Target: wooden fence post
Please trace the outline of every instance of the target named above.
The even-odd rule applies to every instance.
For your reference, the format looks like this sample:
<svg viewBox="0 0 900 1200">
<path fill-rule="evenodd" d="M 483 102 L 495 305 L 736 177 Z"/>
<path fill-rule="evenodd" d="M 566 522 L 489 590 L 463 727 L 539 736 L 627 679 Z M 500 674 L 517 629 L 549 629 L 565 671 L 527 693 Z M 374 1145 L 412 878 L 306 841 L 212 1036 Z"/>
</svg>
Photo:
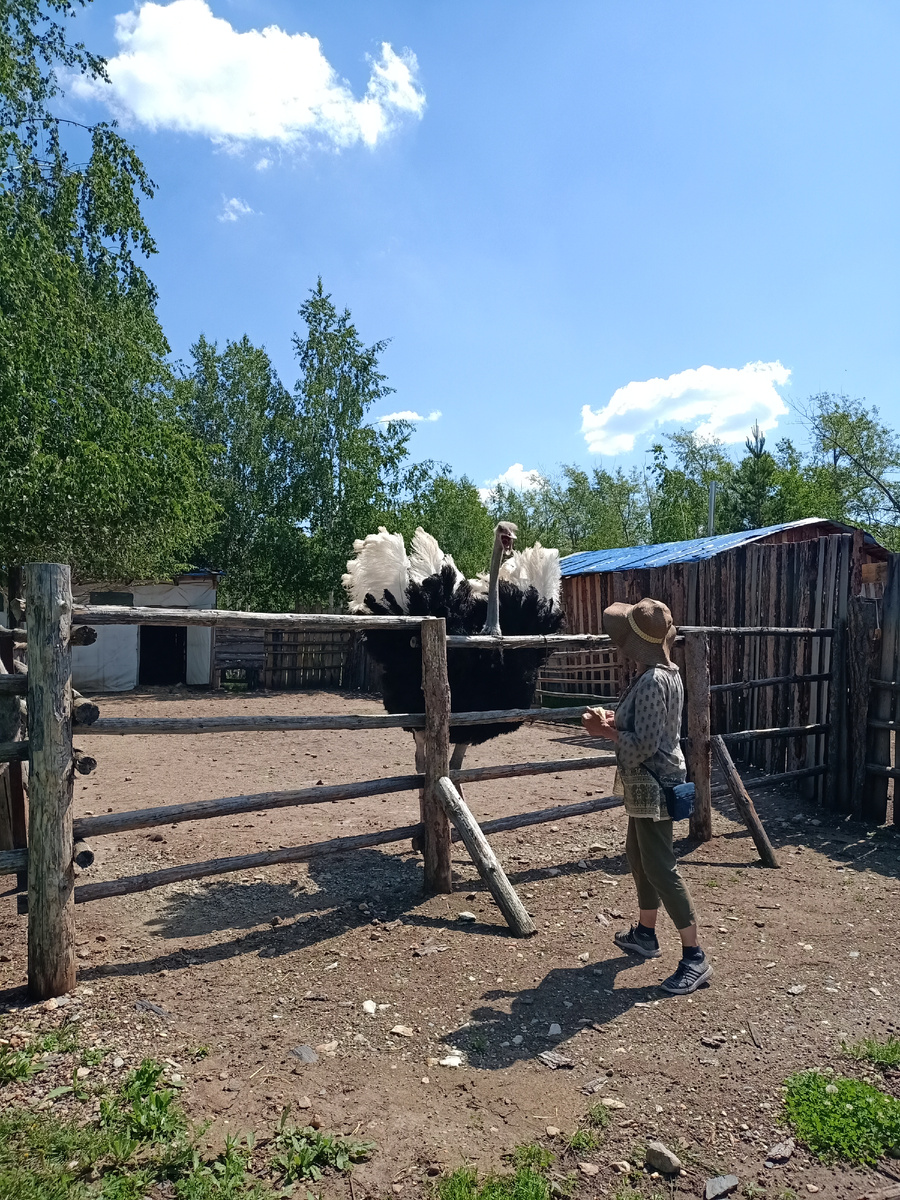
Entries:
<svg viewBox="0 0 900 1200">
<path fill-rule="evenodd" d="M 867 729 L 870 698 L 871 663 L 877 614 L 877 601 L 854 595 L 849 599 L 847 649 L 848 709 L 848 748 L 849 812 L 858 819 L 867 815 L 865 801 L 867 780 L 866 771 Z"/>
<path fill-rule="evenodd" d="M 825 806 L 843 812 L 850 812 L 849 784 L 847 774 L 847 677 L 846 673 L 847 639 L 847 617 L 835 617 L 831 651 L 831 685 L 829 689 L 829 706 L 826 720 L 829 724 L 828 740 L 826 786 L 824 798 Z"/>
<path fill-rule="evenodd" d="M 69 645 L 72 611 L 70 567 L 59 564 L 28 564 L 26 584 L 26 615 L 29 658 L 28 685 L 29 760 L 28 963 L 28 991 L 35 1001 L 58 996 L 73 989 L 76 981 L 72 801 L 73 790 L 71 657 Z"/>
<path fill-rule="evenodd" d="M 690 819 L 690 835 L 699 841 L 708 841 L 712 838 L 711 819 L 711 770 L 709 640 L 707 633 L 696 634 L 685 634 L 685 663 L 687 702 L 688 746 L 688 763 L 691 777 L 696 789 L 694 811 Z"/>
<path fill-rule="evenodd" d="M 421 624 L 422 683 L 425 700 L 425 777 L 422 798 L 422 814 L 424 861 L 424 886 L 427 893 L 450 893 L 452 889 L 450 825 L 439 796 L 439 779 L 449 775 L 449 726 L 451 701 L 447 670 L 446 623 L 443 618 L 425 618 Z"/>
<path fill-rule="evenodd" d="M 897 653 L 900 642 L 900 554 L 891 553 L 888 559 L 888 576 L 882 603 L 880 662 L 876 678 L 885 681 L 896 680 Z M 864 800 L 864 815 L 879 825 L 886 821 L 888 777 L 875 774 L 868 774 Z M 891 767 L 892 731 L 887 728 L 870 729 L 868 763 Z M 885 722 L 892 719 L 895 707 L 895 695 L 891 689 L 876 688 L 869 710 L 870 717 Z M 898 807 L 895 802 L 895 821 Z"/>
</svg>

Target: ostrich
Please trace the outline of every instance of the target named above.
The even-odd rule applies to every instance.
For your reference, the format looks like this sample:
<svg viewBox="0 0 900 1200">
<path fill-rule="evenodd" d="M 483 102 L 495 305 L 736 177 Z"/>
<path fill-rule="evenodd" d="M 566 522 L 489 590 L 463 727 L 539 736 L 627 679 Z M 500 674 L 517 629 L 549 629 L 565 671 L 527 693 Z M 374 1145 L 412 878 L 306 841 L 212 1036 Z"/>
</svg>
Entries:
<svg viewBox="0 0 900 1200">
<path fill-rule="evenodd" d="M 364 614 L 444 617 L 451 635 L 505 635 L 558 633 L 563 619 L 559 606 L 560 574 L 558 551 L 536 545 L 521 552 L 513 550 L 517 527 L 508 521 L 497 524 L 489 573 L 467 581 L 449 555 L 444 554 L 434 537 L 417 527 L 408 556 L 402 536 L 380 527 L 377 533 L 355 542 L 356 557 L 348 562 L 343 582 L 349 597 L 351 611 Z M 452 711 L 462 712 L 531 707 L 538 671 L 548 653 L 544 648 L 514 650 L 504 654 L 501 645 L 496 649 L 465 649 L 447 656 Z M 423 712 L 421 653 L 405 631 L 367 631 L 366 648 L 383 670 L 383 701 L 387 712 Z M 460 770 L 468 746 L 517 729 L 521 723 L 497 723 L 451 727 L 451 769 Z M 424 731 L 415 729 L 417 771 L 424 771 Z"/>
</svg>

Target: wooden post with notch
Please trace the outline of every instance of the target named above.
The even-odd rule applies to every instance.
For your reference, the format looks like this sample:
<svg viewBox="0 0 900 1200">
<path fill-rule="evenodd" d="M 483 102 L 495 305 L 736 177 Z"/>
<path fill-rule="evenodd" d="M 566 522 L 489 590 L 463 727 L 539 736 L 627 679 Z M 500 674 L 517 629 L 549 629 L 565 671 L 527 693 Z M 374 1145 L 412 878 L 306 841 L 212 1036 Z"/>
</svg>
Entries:
<svg viewBox="0 0 900 1200">
<path fill-rule="evenodd" d="M 712 838 L 711 815 L 711 770 L 709 641 L 707 633 L 685 634 L 685 666 L 687 702 L 688 762 L 691 781 L 695 784 L 695 805 L 690 821 L 690 835 L 700 841 L 708 841 Z"/>
<path fill-rule="evenodd" d="M 29 647 L 28 702 L 29 739 L 28 980 L 29 994 L 35 1001 L 57 996 L 72 990 L 76 981 L 72 804 L 73 792 L 71 656 L 69 646 L 72 611 L 70 567 L 62 564 L 29 564 L 26 573 L 26 615 Z"/>
<path fill-rule="evenodd" d="M 536 932 L 536 926 L 509 880 L 483 832 L 457 789 L 449 778 L 443 777 L 438 784 L 438 794 L 443 806 L 456 828 L 483 880 L 490 891 L 514 935 L 518 937 L 528 937 Z"/>
<path fill-rule="evenodd" d="M 427 893 L 450 893 L 452 889 L 450 826 L 439 795 L 439 780 L 449 775 L 450 692 L 447 669 L 446 624 L 444 618 L 426 618 L 421 624 L 422 684 L 425 701 L 425 776 L 421 807 L 424 860 L 424 885 Z"/>
<path fill-rule="evenodd" d="M 745 788 L 724 741 L 720 734 L 712 737 L 713 748 L 738 812 L 751 834 L 764 867 L 778 868 L 779 864 L 771 844 L 751 798 Z"/>
</svg>

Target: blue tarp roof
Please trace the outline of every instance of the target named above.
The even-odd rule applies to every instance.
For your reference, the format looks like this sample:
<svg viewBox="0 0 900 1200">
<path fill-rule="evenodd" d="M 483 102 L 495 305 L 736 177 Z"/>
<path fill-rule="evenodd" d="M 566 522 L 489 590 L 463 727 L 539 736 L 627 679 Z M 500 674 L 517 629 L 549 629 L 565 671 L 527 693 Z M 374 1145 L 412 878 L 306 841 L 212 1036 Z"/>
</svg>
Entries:
<svg viewBox="0 0 900 1200">
<path fill-rule="evenodd" d="M 752 530 L 661 544 L 575 553 L 561 559 L 561 572 L 564 577 L 577 575 L 659 567 L 675 563 L 688 563 L 709 559 L 724 551 L 765 538 L 786 529 L 815 524 L 828 524 L 837 529 L 850 532 L 852 528 L 818 518 L 809 518 Z M 874 539 L 867 533 L 864 538 L 868 544 L 876 544 Z"/>
</svg>

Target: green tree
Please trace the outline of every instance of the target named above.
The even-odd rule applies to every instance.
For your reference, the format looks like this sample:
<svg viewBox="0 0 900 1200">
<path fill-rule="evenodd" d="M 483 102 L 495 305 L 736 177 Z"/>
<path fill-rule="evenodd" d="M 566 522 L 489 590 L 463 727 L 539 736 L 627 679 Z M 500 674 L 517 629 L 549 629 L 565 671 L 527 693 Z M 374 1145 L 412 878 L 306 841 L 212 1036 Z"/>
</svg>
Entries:
<svg viewBox="0 0 900 1200">
<path fill-rule="evenodd" d="M 780 480 L 779 466 L 775 459 L 765 448 L 767 439 L 755 422 L 745 443 L 746 453 L 731 474 L 729 484 L 723 495 L 720 530 L 729 532 L 761 528 L 788 518 L 781 517 L 782 506 L 779 502 L 778 487 Z"/>
<path fill-rule="evenodd" d="M 221 514 L 218 526 L 194 553 L 197 564 L 225 570 L 219 598 L 226 607 L 262 610 L 288 607 L 296 600 L 298 560 L 306 540 L 298 525 L 303 515 L 300 489 L 299 425 L 290 393 L 281 383 L 265 349 L 253 345 L 246 336 L 221 351 L 202 335 L 191 349 L 193 368 L 179 384 L 180 410 L 196 438 L 207 446 L 211 459 L 211 486 Z"/>
<path fill-rule="evenodd" d="M 822 393 L 812 397 L 800 410 L 809 431 L 812 444 L 812 459 L 806 469 L 824 511 L 817 515 L 861 525 L 892 545 L 896 542 L 900 505 L 900 439 L 895 431 L 884 423 L 877 407 L 867 407 L 863 400 L 840 395 Z"/>
<path fill-rule="evenodd" d="M 394 519 L 387 518 L 385 523 L 392 529 L 402 533 L 408 547 L 418 525 L 434 536 L 444 551 L 452 555 L 459 568 L 469 579 L 488 569 L 493 543 L 494 522 L 474 483 L 466 477 L 454 478 L 445 470 L 440 470 L 414 489 L 400 506 Z"/>
<path fill-rule="evenodd" d="M 341 596 L 340 580 L 355 539 L 375 530 L 380 514 L 394 510 L 404 495 L 429 473 L 429 463 L 411 469 L 407 463 L 412 426 L 402 420 L 382 426 L 369 424 L 368 413 L 373 404 L 393 393 L 378 363 L 389 342 L 383 340 L 365 347 L 346 308 L 340 312 L 323 288 L 321 277 L 299 310 L 306 327 L 305 335 L 295 334 L 294 345 L 301 372 L 293 397 L 298 420 L 304 543 L 297 561 L 302 567 L 302 578 L 298 579 L 298 600 L 305 603 L 335 605 Z"/>
<path fill-rule="evenodd" d="M 68 39 L 63 22 L 81 6 L 64 0 L 0 0 L 0 473 L 5 483 L 0 515 L 0 562 L 13 566 L 29 559 L 68 559 L 81 576 L 129 577 L 165 573 L 183 564 L 190 545 L 203 536 L 215 513 L 206 486 L 207 456 L 175 413 L 167 345 L 155 313 L 156 293 L 140 262 L 155 250 L 139 204 L 154 191 L 138 156 L 111 126 L 78 127 L 55 116 L 50 108 L 59 91 L 55 66 L 103 78 L 104 61 Z M 74 163 L 62 140 L 64 129 L 79 155 Z"/>
<path fill-rule="evenodd" d="M 653 485 L 649 504 L 653 543 L 693 539 L 707 534 L 709 486 L 712 481 L 727 490 L 735 467 L 718 438 L 700 439 L 691 431 L 683 430 L 666 438 L 672 451 L 673 461 L 669 459 L 666 449 L 661 443 L 653 446 Z M 725 532 L 717 518 L 715 532 Z"/>
</svg>

